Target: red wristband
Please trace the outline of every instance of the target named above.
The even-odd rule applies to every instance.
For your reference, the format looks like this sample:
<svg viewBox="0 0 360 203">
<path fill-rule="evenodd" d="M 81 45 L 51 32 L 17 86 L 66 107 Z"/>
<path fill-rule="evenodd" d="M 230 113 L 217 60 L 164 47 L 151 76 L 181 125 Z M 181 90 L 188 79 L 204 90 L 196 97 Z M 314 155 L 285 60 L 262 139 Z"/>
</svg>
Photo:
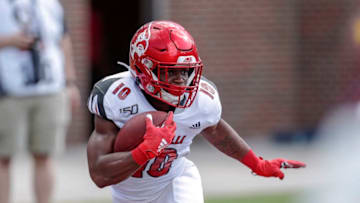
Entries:
<svg viewBox="0 0 360 203">
<path fill-rule="evenodd" d="M 242 163 L 254 171 L 256 171 L 257 168 L 260 161 L 260 160 L 251 149 L 247 152 L 246 156 L 245 154 L 241 160 Z"/>
<path fill-rule="evenodd" d="M 148 161 L 148 158 L 146 154 L 138 147 L 137 147 L 131 151 L 132 156 L 134 160 L 138 165 L 142 165 Z"/>
</svg>

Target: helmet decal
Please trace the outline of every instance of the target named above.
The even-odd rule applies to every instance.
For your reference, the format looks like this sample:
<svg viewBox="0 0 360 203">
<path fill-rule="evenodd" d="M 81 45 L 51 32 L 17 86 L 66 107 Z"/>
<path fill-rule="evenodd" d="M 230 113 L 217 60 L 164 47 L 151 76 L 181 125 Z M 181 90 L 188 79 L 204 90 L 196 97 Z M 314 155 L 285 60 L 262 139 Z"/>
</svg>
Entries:
<svg viewBox="0 0 360 203">
<path fill-rule="evenodd" d="M 190 55 L 191 56 L 179 56 L 177 60 L 178 63 L 196 63 L 196 60 L 194 56 Z"/>
<path fill-rule="evenodd" d="M 151 22 L 150 25 L 146 28 L 148 29 L 144 29 L 144 31 L 139 34 L 135 41 L 135 42 L 130 45 L 130 54 L 132 58 L 133 59 L 134 59 L 134 55 L 135 53 L 140 57 L 145 53 L 148 48 L 149 44 L 149 40 L 151 36 L 150 27 L 151 29 Z"/>
</svg>

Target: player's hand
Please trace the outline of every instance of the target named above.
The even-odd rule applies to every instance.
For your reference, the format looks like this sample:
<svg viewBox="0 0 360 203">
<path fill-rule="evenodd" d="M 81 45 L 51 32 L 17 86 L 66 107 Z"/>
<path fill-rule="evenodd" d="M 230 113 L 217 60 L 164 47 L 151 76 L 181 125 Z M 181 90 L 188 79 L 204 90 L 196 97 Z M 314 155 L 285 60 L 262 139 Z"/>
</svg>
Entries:
<svg viewBox="0 0 360 203">
<path fill-rule="evenodd" d="M 161 127 L 156 127 L 153 123 L 151 114 L 146 114 L 146 131 L 144 137 L 144 141 L 136 148 L 132 152 L 133 157 L 136 162 L 140 165 L 153 158 L 159 155 L 167 146 L 171 144 L 171 142 L 175 135 L 176 124 L 173 120 L 173 112 L 170 111 L 166 119 Z"/>
<path fill-rule="evenodd" d="M 151 114 L 147 114 L 146 117 L 146 132 L 144 136 L 144 143 L 147 147 L 149 149 L 146 149 L 147 154 L 149 154 L 149 158 L 153 158 L 159 154 L 169 145 L 170 145 L 172 140 L 175 135 L 176 125 L 174 121 L 173 120 L 173 113 L 174 112 L 170 111 L 166 119 L 161 127 L 157 127 L 153 125 L 152 117 Z"/>
<path fill-rule="evenodd" d="M 28 50 L 33 44 L 35 40 L 33 37 L 29 36 L 28 36 L 24 33 L 23 32 L 19 32 L 11 37 L 9 42 L 11 47 L 12 46 L 13 46 L 19 49 L 24 50 Z"/>
<path fill-rule="evenodd" d="M 244 157 L 242 160 L 242 164 L 243 163 L 249 167 L 256 175 L 258 175 L 266 177 L 277 177 L 282 180 L 284 177 L 284 173 L 279 169 L 284 168 L 301 168 L 306 166 L 306 164 L 300 161 L 288 160 L 280 158 L 275 159 L 271 160 L 264 160 L 260 157 L 258 157 L 250 150 Z"/>
<path fill-rule="evenodd" d="M 284 168 L 298 168 L 305 167 L 305 164 L 301 162 L 292 160 L 287 160 L 280 158 L 272 160 L 263 160 L 260 156 L 260 161 L 258 166 L 253 172 L 257 174 L 258 175 L 266 177 L 277 177 L 282 180 L 284 177 L 284 173 L 279 169 Z"/>
</svg>

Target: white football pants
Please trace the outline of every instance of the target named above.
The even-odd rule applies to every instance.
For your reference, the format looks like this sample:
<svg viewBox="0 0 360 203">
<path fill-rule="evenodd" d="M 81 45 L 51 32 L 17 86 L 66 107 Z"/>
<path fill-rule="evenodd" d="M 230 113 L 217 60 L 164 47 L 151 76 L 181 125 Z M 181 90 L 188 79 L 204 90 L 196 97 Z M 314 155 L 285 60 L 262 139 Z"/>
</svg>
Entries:
<svg viewBox="0 0 360 203">
<path fill-rule="evenodd" d="M 113 196 L 113 203 L 204 203 L 202 184 L 201 179 L 199 172 L 196 166 L 191 161 L 187 160 L 188 162 L 183 173 L 179 176 L 173 179 L 171 183 L 165 187 L 158 197 L 154 200 L 144 201 L 137 201 L 121 200 Z"/>
</svg>

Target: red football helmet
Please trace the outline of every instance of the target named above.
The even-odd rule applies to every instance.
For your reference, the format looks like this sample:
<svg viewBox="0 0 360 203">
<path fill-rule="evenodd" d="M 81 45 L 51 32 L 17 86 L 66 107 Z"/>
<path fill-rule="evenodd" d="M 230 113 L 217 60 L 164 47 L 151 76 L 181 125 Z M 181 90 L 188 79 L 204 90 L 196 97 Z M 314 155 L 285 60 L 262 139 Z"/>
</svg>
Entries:
<svg viewBox="0 0 360 203">
<path fill-rule="evenodd" d="M 191 35 L 179 24 L 169 21 L 152 21 L 142 26 L 134 35 L 130 44 L 130 51 L 129 55 L 130 61 L 130 71 L 139 83 L 140 88 L 153 97 L 175 107 L 185 108 L 190 106 L 194 100 L 197 93 L 203 65 L 198 55 L 197 48 Z M 168 69 L 187 70 L 188 78 L 186 85 L 182 86 L 168 83 Z M 160 74 L 166 74 L 166 79 L 160 80 Z"/>
</svg>

